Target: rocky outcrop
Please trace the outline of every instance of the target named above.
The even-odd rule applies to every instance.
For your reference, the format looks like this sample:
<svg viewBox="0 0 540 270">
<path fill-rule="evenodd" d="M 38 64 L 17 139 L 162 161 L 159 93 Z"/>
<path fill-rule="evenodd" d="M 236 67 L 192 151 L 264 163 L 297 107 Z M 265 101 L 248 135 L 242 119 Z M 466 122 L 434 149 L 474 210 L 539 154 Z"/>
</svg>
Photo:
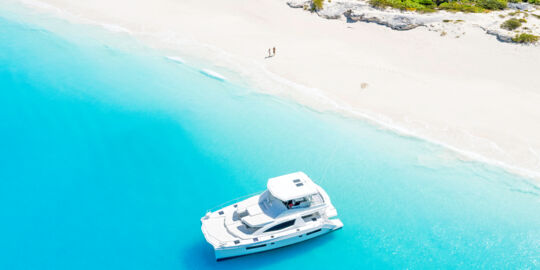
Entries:
<svg viewBox="0 0 540 270">
<path fill-rule="evenodd" d="M 311 5 L 311 1 L 301 0 L 292 0 L 287 2 L 287 5 L 292 8 L 303 8 Z"/>
<path fill-rule="evenodd" d="M 513 39 L 517 33 L 529 33 L 537 36 L 540 35 L 540 17 L 534 13 L 535 6 L 528 3 L 508 3 L 509 10 L 495 11 L 487 13 L 468 13 L 440 11 L 431 13 L 419 13 L 412 11 L 405 11 L 389 8 L 379 8 L 371 6 L 368 0 L 325 0 L 322 9 L 315 11 L 314 14 L 326 19 L 346 19 L 347 23 L 362 22 L 373 23 L 391 28 L 391 29 L 402 31 L 414 29 L 420 26 L 426 27 L 430 31 L 439 32 L 441 37 L 449 37 L 458 38 L 464 35 L 470 29 L 476 27 L 482 28 L 485 33 L 495 36 L 499 42 L 516 43 Z M 527 19 L 518 32 L 504 30 L 499 26 L 509 18 Z M 286 3 L 291 7 L 296 8 L 301 8 L 312 11 L 312 0 L 290 0 Z M 520 13 L 515 11 L 520 9 Z"/>
<path fill-rule="evenodd" d="M 344 13 L 344 15 L 349 22 L 353 22 L 357 21 L 368 22 L 386 26 L 396 30 L 404 31 L 405 30 L 410 30 L 422 25 L 424 24 L 418 21 L 413 17 L 399 14 L 387 14 L 380 12 L 360 12 L 358 13 L 352 10 L 349 10 Z"/>
<path fill-rule="evenodd" d="M 498 41 L 508 43 L 516 43 L 511 35 L 508 34 L 508 31 L 501 31 L 496 29 L 484 27 L 485 26 L 476 25 L 474 26 L 478 27 L 486 32 L 486 34 L 491 35 L 496 37 Z"/>
<path fill-rule="evenodd" d="M 531 4 L 527 3 L 522 3 L 524 2 L 518 3 L 510 3 L 509 1 L 508 6 L 508 8 L 512 9 L 521 10 L 534 10 L 534 8 Z"/>
<path fill-rule="evenodd" d="M 317 14 L 321 17 L 328 19 L 339 19 L 343 17 L 344 13 L 348 10 L 354 9 L 359 7 L 362 4 L 359 2 L 327 2 L 323 9 L 318 11 Z M 336 1 L 338 0 L 333 0 Z"/>
<path fill-rule="evenodd" d="M 327 19 L 340 19 L 342 16 L 342 14 L 338 13 L 329 12 L 325 12 L 325 10 L 317 12 L 317 14 L 321 17 Z"/>
<path fill-rule="evenodd" d="M 496 37 L 498 41 L 509 43 L 515 43 L 512 38 L 512 36 L 510 36 L 499 31 L 490 29 L 485 29 L 487 34 L 492 35 Z"/>
</svg>

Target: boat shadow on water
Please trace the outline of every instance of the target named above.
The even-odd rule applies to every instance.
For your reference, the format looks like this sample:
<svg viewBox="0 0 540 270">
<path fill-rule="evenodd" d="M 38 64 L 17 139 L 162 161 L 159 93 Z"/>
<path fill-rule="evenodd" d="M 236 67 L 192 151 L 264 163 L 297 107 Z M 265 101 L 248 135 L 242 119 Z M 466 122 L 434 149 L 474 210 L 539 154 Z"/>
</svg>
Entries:
<svg viewBox="0 0 540 270">
<path fill-rule="evenodd" d="M 260 264 L 268 265 L 282 261 L 295 259 L 306 254 L 315 249 L 329 247 L 331 246 L 326 244 L 336 239 L 334 234 L 340 232 L 333 232 L 305 241 L 291 245 L 271 250 L 228 259 L 221 261 L 216 261 L 212 247 L 204 241 L 199 241 L 193 245 L 190 251 L 181 255 L 182 264 L 189 269 L 205 269 L 218 267 L 222 269 L 252 269 L 255 263 Z"/>
</svg>

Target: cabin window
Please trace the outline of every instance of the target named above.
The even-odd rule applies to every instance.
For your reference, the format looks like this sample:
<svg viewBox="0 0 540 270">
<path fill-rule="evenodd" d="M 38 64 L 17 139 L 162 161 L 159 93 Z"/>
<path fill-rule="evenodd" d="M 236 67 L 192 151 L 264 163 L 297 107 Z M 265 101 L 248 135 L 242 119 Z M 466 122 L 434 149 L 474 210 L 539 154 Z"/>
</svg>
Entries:
<svg viewBox="0 0 540 270">
<path fill-rule="evenodd" d="M 284 202 L 286 206 L 288 209 L 303 208 L 308 207 L 310 206 L 310 202 L 307 198 L 303 197 L 303 198 L 296 199 L 287 201 L 288 202 Z"/>
<path fill-rule="evenodd" d="M 324 201 L 321 195 L 317 193 L 318 194 L 315 194 L 311 195 L 311 199 L 310 200 L 313 206 L 314 205 L 318 205 L 323 203 Z"/>
<path fill-rule="evenodd" d="M 316 221 L 320 218 L 320 214 L 316 212 L 305 216 L 302 216 L 302 218 L 304 221 L 305 222 Z"/>
<path fill-rule="evenodd" d="M 260 248 L 266 246 L 266 244 L 263 244 L 259 245 L 246 247 L 247 250 L 256 248 Z"/>
<path fill-rule="evenodd" d="M 295 220 L 289 220 L 291 221 L 287 221 L 274 226 L 266 230 L 265 232 L 269 232 L 281 230 L 289 227 L 293 226 L 295 222 Z"/>
</svg>

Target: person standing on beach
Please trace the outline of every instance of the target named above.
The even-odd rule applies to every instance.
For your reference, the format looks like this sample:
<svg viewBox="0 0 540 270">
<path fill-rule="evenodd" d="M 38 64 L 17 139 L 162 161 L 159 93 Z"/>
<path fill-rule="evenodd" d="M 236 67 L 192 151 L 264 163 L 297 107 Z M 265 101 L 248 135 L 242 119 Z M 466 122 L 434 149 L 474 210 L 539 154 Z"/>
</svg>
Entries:
<svg viewBox="0 0 540 270">
<path fill-rule="evenodd" d="M 274 57 L 276 53 L 276 49 L 274 46 L 273 48 L 273 55 Z"/>
</svg>

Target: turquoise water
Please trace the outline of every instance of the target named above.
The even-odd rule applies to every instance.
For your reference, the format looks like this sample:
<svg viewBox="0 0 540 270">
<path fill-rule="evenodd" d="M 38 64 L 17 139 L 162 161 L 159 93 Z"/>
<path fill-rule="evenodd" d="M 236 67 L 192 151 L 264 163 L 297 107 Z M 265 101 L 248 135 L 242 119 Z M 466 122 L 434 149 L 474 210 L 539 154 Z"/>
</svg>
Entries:
<svg viewBox="0 0 540 270">
<path fill-rule="evenodd" d="M 460 161 L 443 149 L 420 140 L 402 137 L 364 122 L 312 111 L 299 105 L 204 76 L 196 69 L 170 61 L 158 52 L 143 47 L 128 37 L 49 18 L 39 20 L 0 12 L 0 222 L 0 269 L 247 269 L 400 268 L 472 268 L 523 269 L 540 267 L 540 189 L 524 179 L 480 163 Z M 200 230 L 199 218 L 210 208 L 237 197 L 264 189 L 267 177 L 303 170 L 324 187 L 331 197 L 345 226 L 342 230 L 291 247 L 217 263 Z"/>
</svg>

